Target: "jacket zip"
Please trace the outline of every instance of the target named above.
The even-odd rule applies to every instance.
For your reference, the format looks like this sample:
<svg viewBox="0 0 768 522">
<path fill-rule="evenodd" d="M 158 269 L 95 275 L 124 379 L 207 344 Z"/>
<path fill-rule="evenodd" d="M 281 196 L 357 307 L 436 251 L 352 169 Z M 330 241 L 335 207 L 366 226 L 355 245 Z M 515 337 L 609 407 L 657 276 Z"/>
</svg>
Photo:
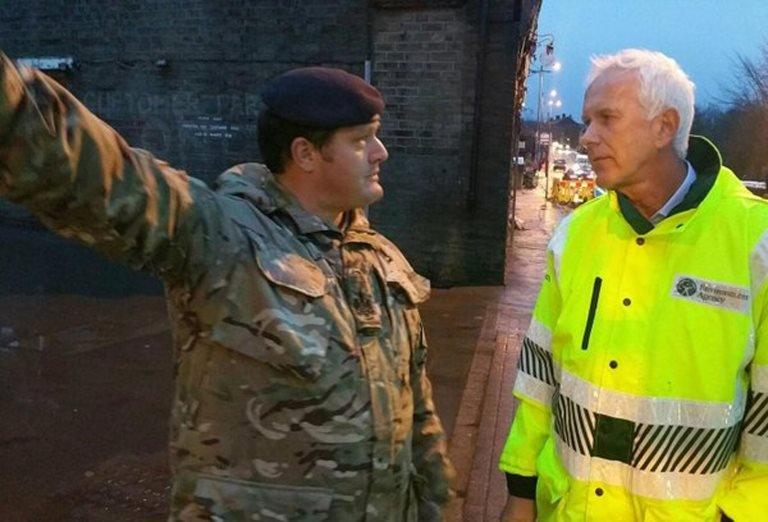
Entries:
<svg viewBox="0 0 768 522">
<path fill-rule="evenodd" d="M 600 292 L 602 283 L 602 278 L 596 277 L 594 281 L 590 305 L 588 315 L 581 347 L 583 351 L 588 348 L 590 337 L 593 325 Z"/>
</svg>

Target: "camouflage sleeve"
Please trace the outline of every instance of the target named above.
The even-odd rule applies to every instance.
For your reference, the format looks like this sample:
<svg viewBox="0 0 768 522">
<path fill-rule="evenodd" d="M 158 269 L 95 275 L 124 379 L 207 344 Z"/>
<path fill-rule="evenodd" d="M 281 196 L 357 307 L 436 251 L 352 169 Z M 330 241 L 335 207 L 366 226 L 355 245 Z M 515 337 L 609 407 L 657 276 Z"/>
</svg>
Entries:
<svg viewBox="0 0 768 522">
<path fill-rule="evenodd" d="M 416 490 L 419 501 L 420 520 L 439 520 L 440 507 L 450 499 L 455 472 L 447 457 L 447 445 L 444 431 L 433 404 L 431 384 L 426 373 L 427 344 L 422 324 L 420 328 L 420 340 L 415 352 L 412 378 L 414 393 L 414 432 L 413 441 L 414 463 L 416 470 Z"/>
<path fill-rule="evenodd" d="M 91 113 L 60 85 L 40 72 L 27 69 L 18 71 L 7 57 L 0 53 L 0 195 L 24 206 L 45 225 L 64 237 L 70 237 L 92 246 L 113 259 L 171 280 L 192 264 L 188 255 L 191 241 L 203 241 L 212 235 L 201 228 L 214 226 L 217 218 L 215 197 L 204 184 L 156 159 L 146 151 L 130 148 L 114 130 Z M 209 214 L 209 220 L 201 219 L 203 213 Z"/>
</svg>

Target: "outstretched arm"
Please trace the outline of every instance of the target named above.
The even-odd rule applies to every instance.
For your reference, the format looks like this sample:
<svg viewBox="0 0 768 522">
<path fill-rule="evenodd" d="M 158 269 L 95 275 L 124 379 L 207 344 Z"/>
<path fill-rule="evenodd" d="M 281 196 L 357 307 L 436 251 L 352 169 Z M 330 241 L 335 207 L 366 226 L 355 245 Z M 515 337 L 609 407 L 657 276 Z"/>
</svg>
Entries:
<svg viewBox="0 0 768 522">
<path fill-rule="evenodd" d="M 0 195 L 24 206 L 44 224 L 62 236 L 71 237 L 94 247 L 112 258 L 168 279 L 173 279 L 190 270 L 204 252 L 213 250 L 209 243 L 217 238 L 212 229 L 217 228 L 218 216 L 216 198 L 204 184 L 171 167 L 145 151 L 131 148 L 113 129 L 95 116 L 62 86 L 38 71 L 27 69 L 19 70 L 0 52 Z"/>
</svg>

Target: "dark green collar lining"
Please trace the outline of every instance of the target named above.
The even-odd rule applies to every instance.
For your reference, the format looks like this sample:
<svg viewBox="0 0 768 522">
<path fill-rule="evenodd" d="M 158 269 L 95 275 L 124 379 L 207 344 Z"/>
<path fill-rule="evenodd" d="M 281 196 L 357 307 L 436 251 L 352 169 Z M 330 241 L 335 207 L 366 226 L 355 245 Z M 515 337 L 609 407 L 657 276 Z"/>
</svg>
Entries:
<svg viewBox="0 0 768 522">
<path fill-rule="evenodd" d="M 628 223 L 638 234 L 643 235 L 654 229 L 654 225 L 639 212 L 625 195 L 617 191 L 617 196 L 621 212 L 623 216 Z"/>
<path fill-rule="evenodd" d="M 672 209 L 669 216 L 697 207 L 708 194 L 715 182 L 722 163 L 720 155 L 713 143 L 701 136 L 691 135 L 689 141 L 689 146 L 687 159 L 696 171 L 696 179 L 681 203 Z M 618 191 L 617 196 L 622 215 L 635 232 L 641 235 L 646 234 L 654 228 L 653 224 L 648 220 L 635 208 L 627 197 Z"/>
</svg>

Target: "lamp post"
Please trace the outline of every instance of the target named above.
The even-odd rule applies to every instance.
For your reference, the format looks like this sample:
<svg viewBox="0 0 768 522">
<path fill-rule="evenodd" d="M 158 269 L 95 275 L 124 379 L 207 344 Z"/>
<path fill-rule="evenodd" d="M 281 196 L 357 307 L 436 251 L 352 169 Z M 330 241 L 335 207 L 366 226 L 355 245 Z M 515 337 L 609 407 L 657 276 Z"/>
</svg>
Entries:
<svg viewBox="0 0 768 522">
<path fill-rule="evenodd" d="M 549 94 L 549 99 L 547 103 L 548 108 L 547 112 L 547 116 L 546 120 L 548 124 L 548 130 L 551 130 L 552 111 L 553 107 L 558 109 L 562 107 L 562 102 L 557 96 L 557 91 L 554 89 L 552 89 Z M 550 142 L 553 136 L 550 131 Z"/>
<path fill-rule="evenodd" d="M 534 148 L 534 158 L 537 166 L 540 165 L 542 157 L 541 144 L 542 105 L 543 89 L 543 75 L 549 73 L 561 70 L 561 64 L 555 59 L 554 50 L 554 38 L 552 34 L 544 34 L 536 37 L 535 45 L 545 44 L 544 49 L 538 52 L 538 56 L 534 50 L 533 60 L 538 62 L 539 66 L 531 69 L 529 74 L 538 74 L 538 84 L 537 121 Z M 548 161 L 544 171 L 547 182 L 545 185 L 545 198 L 548 198 Z M 552 96 L 556 96 L 555 90 Z"/>
<path fill-rule="evenodd" d="M 562 107 L 562 102 L 559 98 L 555 98 L 556 94 L 556 90 L 552 90 L 550 94 L 550 98 L 547 103 L 548 107 L 547 116 L 547 122 L 551 128 L 552 116 L 552 111 L 554 107 L 558 109 Z M 553 138 L 550 132 L 550 140 Z"/>
<path fill-rule="evenodd" d="M 547 146 L 545 163 L 546 161 L 545 176 L 545 200 L 548 199 L 549 193 L 549 175 L 550 153 L 554 143 L 552 128 L 552 108 L 555 107 L 560 108 L 562 104 L 561 100 L 555 98 L 557 94 L 556 90 L 553 89 L 550 93 L 550 98 L 547 103 L 548 107 L 547 116 L 547 129 L 549 137 L 549 142 Z"/>
</svg>

